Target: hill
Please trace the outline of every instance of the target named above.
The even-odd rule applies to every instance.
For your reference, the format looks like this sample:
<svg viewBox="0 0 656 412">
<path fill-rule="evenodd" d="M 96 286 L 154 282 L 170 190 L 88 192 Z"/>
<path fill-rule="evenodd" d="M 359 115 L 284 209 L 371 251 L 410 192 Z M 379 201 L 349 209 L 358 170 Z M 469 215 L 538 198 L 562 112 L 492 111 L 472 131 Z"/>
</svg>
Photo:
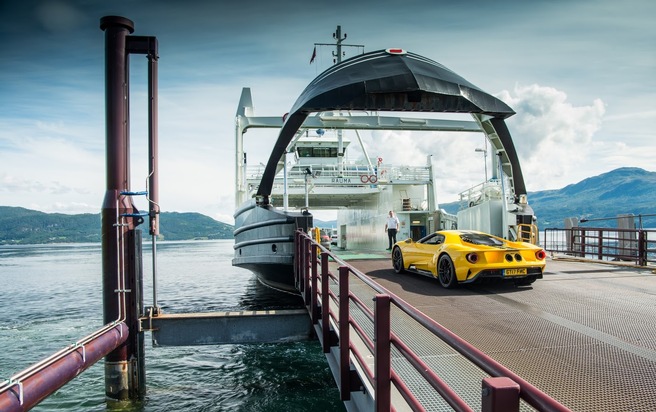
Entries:
<svg viewBox="0 0 656 412">
<path fill-rule="evenodd" d="M 622 214 L 647 215 L 656 215 L 656 172 L 651 172 L 638 168 L 619 168 L 597 176 L 591 177 L 557 190 L 538 191 L 528 193 L 528 200 L 538 219 L 539 228 L 563 228 L 565 218 L 572 217 L 590 219 L 595 220 L 585 225 L 589 227 L 616 227 L 615 216 Z M 457 213 L 459 206 L 458 202 L 448 203 L 440 206 L 450 213 Z M 643 227 L 648 228 L 656 227 L 656 217 L 643 217 Z"/>
<path fill-rule="evenodd" d="M 101 219 L 100 214 L 87 214 L 69 215 L 57 213 L 45 213 L 18 207 L 12 207 L 0 206 L 0 244 L 28 244 L 101 242 Z M 198 213 L 163 212 L 160 216 L 160 229 L 162 240 L 218 239 L 232 239 L 234 227 Z M 144 234 L 144 238 L 149 238 L 147 222 L 140 226 Z"/>
<path fill-rule="evenodd" d="M 619 214 L 656 215 L 656 173 L 637 168 L 620 168 L 556 190 L 528 192 L 529 202 L 538 218 L 539 228 L 560 228 L 564 226 L 564 219 L 571 217 L 590 219 L 586 226 L 611 227 L 616 225 L 614 218 Z M 27 244 L 100 242 L 101 214 L 88 214 L 70 215 L 54 213 L 50 214 L 18 207 L 0 206 L 0 244 Z M 234 227 L 198 213 L 163 212 L 160 216 L 160 229 L 163 240 L 222 239 L 232 239 Z M 643 228 L 656 228 L 656 216 L 647 216 L 642 219 Z M 459 201 L 440 206 L 450 213 L 458 213 Z M 322 227 L 335 227 L 335 222 L 321 222 L 317 220 L 315 224 Z M 146 223 L 142 227 L 144 238 L 148 238 L 148 228 Z"/>
</svg>

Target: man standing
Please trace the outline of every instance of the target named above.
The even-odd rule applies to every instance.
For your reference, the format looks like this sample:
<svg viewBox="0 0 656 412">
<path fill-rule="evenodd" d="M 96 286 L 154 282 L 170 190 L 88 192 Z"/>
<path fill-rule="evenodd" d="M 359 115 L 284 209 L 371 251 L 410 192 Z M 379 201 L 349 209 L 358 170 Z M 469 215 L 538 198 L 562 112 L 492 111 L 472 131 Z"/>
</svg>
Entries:
<svg viewBox="0 0 656 412">
<path fill-rule="evenodd" d="M 388 235 L 388 246 L 387 250 L 391 250 L 393 244 L 397 242 L 396 237 L 397 231 L 399 227 L 399 221 L 393 211 L 389 211 L 389 215 L 386 222 L 385 229 Z"/>
</svg>

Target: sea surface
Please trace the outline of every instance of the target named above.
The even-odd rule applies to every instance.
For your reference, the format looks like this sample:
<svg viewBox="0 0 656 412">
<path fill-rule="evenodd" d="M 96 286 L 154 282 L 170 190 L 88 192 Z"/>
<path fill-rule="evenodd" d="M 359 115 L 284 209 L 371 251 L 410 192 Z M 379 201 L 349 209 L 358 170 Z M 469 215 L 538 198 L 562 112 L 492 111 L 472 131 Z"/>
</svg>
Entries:
<svg viewBox="0 0 656 412">
<path fill-rule="evenodd" d="M 121 411 L 345 411 L 326 360 L 317 341 L 276 344 L 201 346 L 189 347 L 152 347 L 150 334 L 146 332 L 146 397 L 143 402 L 122 407 Z M 0 382 L 96 330 L 102 326 L 101 244 L 77 244 L 73 245 L 42 245 L 0 246 Z M 157 264 L 158 304 L 165 313 L 175 313 L 301 307 L 302 303 L 298 297 L 272 290 L 260 284 L 250 272 L 231 265 L 233 240 L 214 241 L 160 242 L 157 246 Z M 35 407 L 33 411 L 107 411 L 104 393 L 104 366 L 101 360 Z M 144 243 L 144 306 L 152 306 L 152 256 L 149 243 Z"/>
</svg>

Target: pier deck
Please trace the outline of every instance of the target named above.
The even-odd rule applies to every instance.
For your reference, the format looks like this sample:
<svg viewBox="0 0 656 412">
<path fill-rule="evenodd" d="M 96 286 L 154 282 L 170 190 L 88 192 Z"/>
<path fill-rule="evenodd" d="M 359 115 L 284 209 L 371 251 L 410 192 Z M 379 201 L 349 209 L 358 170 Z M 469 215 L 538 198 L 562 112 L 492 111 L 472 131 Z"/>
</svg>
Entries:
<svg viewBox="0 0 656 412">
<path fill-rule="evenodd" d="M 516 287 L 512 284 L 487 283 L 462 286 L 453 290 L 444 290 L 435 279 L 413 274 L 395 274 L 390 259 L 369 259 L 348 260 L 351 264 L 389 290 L 571 409 L 577 411 L 639 411 L 656 410 L 656 284 L 654 269 L 552 259 L 548 262 L 544 277 L 529 287 Z"/>
</svg>

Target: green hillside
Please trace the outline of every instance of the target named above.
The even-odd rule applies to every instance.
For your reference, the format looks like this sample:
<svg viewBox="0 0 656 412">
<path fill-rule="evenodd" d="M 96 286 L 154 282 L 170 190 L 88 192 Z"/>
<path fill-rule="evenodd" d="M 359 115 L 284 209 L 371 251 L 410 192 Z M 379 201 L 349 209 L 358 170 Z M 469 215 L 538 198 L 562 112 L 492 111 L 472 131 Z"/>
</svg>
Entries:
<svg viewBox="0 0 656 412">
<path fill-rule="evenodd" d="M 656 172 L 651 172 L 638 168 L 619 168 L 604 174 L 586 179 L 558 190 L 532 192 L 528 194 L 529 203 L 537 215 L 539 228 L 560 228 L 564 226 L 564 219 L 570 217 L 594 219 L 585 226 L 611 227 L 616 225 L 614 217 L 621 214 L 648 215 L 656 215 Z M 101 214 L 88 214 L 70 215 L 55 213 L 45 213 L 18 207 L 0 206 L 0 244 L 27 244 L 100 242 Z M 163 240 L 221 239 L 232 239 L 234 227 L 198 213 L 163 212 L 160 216 L 160 232 Z M 656 228 L 656 216 L 642 218 L 642 223 L 644 228 Z M 459 206 L 458 202 L 440 205 L 450 213 L 457 213 Z M 140 226 L 144 233 L 144 238 L 148 238 L 147 222 Z M 327 222 L 322 225 L 328 227 L 334 226 L 334 222 Z M 595 219 L 610 218 L 604 221 Z"/>
<path fill-rule="evenodd" d="M 45 213 L 18 207 L 12 207 L 0 206 L 0 244 L 28 244 L 101 242 L 101 219 L 100 214 L 85 214 L 71 215 L 56 213 Z M 220 239 L 232 239 L 234 227 L 198 213 L 163 212 L 160 216 L 160 238 L 164 240 Z M 148 225 L 146 221 L 140 227 L 144 234 L 144 238 L 148 238 Z"/>
</svg>

